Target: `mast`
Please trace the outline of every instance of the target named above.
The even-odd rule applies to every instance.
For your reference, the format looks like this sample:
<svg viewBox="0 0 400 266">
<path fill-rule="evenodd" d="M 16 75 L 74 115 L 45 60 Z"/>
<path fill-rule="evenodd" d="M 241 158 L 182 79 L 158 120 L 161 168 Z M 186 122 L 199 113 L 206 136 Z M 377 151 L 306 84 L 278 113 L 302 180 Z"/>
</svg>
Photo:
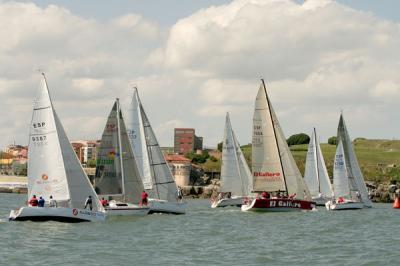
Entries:
<svg viewBox="0 0 400 266">
<path fill-rule="evenodd" d="M 121 137 L 120 120 L 120 111 L 119 98 L 116 98 L 117 108 L 117 124 L 118 132 L 117 136 L 118 140 L 118 146 L 120 161 L 121 172 L 122 182 L 122 191 L 123 199 L 125 202 L 125 180 L 123 164 L 122 149 Z"/>
<path fill-rule="evenodd" d="M 314 146 L 316 162 L 316 168 L 318 184 L 318 190 L 320 194 L 321 192 L 321 185 L 319 171 L 318 164 L 317 143 L 317 136 L 315 126 L 314 128 Z"/>
<path fill-rule="evenodd" d="M 283 175 L 284 182 L 285 186 L 285 190 L 288 195 L 288 193 L 287 185 L 286 181 L 284 169 L 282 162 L 281 156 L 280 149 L 276 135 L 276 131 L 274 121 L 272 115 L 271 105 L 268 97 L 265 84 L 264 79 L 261 79 L 264 89 L 266 96 L 266 98 L 268 105 L 270 117 L 272 124 L 275 141 L 275 144 L 276 142 L 279 158 L 280 164 Z"/>
</svg>

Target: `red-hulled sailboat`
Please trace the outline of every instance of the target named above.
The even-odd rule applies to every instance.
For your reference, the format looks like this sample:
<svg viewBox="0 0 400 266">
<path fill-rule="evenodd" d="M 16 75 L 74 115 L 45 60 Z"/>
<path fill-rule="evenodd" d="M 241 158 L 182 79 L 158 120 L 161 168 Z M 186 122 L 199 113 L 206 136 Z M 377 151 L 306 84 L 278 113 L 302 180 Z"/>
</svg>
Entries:
<svg viewBox="0 0 400 266">
<path fill-rule="evenodd" d="M 311 210 L 315 208 L 316 204 L 311 200 L 311 196 L 291 153 L 282 130 L 280 126 L 267 94 L 263 79 L 256 98 L 253 120 L 252 155 L 253 187 L 253 192 L 261 194 L 262 196 L 247 199 L 242 206 L 242 211 L 290 211 Z"/>
</svg>

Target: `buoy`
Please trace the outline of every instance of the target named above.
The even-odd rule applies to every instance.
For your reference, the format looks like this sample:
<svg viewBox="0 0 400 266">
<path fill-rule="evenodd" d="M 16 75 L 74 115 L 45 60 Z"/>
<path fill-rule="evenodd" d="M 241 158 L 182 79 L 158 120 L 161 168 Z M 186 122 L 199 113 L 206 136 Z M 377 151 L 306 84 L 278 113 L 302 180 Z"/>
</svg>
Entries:
<svg viewBox="0 0 400 266">
<path fill-rule="evenodd" d="M 396 196 L 395 199 L 393 206 L 393 208 L 398 209 L 400 209 L 400 198 Z"/>
</svg>

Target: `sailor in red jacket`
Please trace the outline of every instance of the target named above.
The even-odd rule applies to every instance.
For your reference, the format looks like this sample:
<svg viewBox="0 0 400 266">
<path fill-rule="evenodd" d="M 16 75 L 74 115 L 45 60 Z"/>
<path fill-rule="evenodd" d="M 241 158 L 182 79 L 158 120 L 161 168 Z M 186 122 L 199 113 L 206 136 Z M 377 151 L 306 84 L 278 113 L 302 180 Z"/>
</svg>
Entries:
<svg viewBox="0 0 400 266">
<path fill-rule="evenodd" d="M 143 205 L 147 206 L 148 204 L 148 195 L 144 190 L 141 195 L 141 204 L 139 205 L 143 206 Z"/>
<path fill-rule="evenodd" d="M 28 202 L 30 206 L 35 207 L 39 206 L 38 205 L 38 198 L 37 200 L 36 195 L 32 195 L 34 196 L 28 201 L 30 202 Z"/>
</svg>

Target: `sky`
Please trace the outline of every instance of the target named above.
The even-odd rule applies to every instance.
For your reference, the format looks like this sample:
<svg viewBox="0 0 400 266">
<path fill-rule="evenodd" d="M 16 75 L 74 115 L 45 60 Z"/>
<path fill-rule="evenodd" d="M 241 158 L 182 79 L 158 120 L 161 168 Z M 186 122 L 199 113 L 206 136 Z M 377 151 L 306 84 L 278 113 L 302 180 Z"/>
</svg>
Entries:
<svg viewBox="0 0 400 266">
<path fill-rule="evenodd" d="M 400 115 L 398 109 L 400 101 L 400 12 L 400 1 L 394 0 L 305 0 L 200 0 L 192 1 L 176 0 L 62 1 L 0 1 L 0 124 L 0 148 L 12 143 L 27 144 L 34 97 L 39 86 L 40 76 L 38 69 L 43 70 L 46 74 L 54 106 L 70 139 L 100 139 L 108 115 L 116 98 L 120 97 L 123 107 L 129 104 L 133 86 L 137 86 L 146 112 L 162 146 L 172 146 L 174 127 L 195 127 L 197 135 L 204 137 L 205 146 L 213 147 L 222 140 L 226 111 L 230 113 L 233 128 L 241 144 L 251 143 L 251 130 L 254 102 L 261 78 L 265 79 L 270 98 L 286 136 L 302 132 L 309 134 L 316 127 L 322 142 L 335 135 L 340 112 L 343 111 L 350 136 L 378 139 L 400 138 Z"/>
</svg>

